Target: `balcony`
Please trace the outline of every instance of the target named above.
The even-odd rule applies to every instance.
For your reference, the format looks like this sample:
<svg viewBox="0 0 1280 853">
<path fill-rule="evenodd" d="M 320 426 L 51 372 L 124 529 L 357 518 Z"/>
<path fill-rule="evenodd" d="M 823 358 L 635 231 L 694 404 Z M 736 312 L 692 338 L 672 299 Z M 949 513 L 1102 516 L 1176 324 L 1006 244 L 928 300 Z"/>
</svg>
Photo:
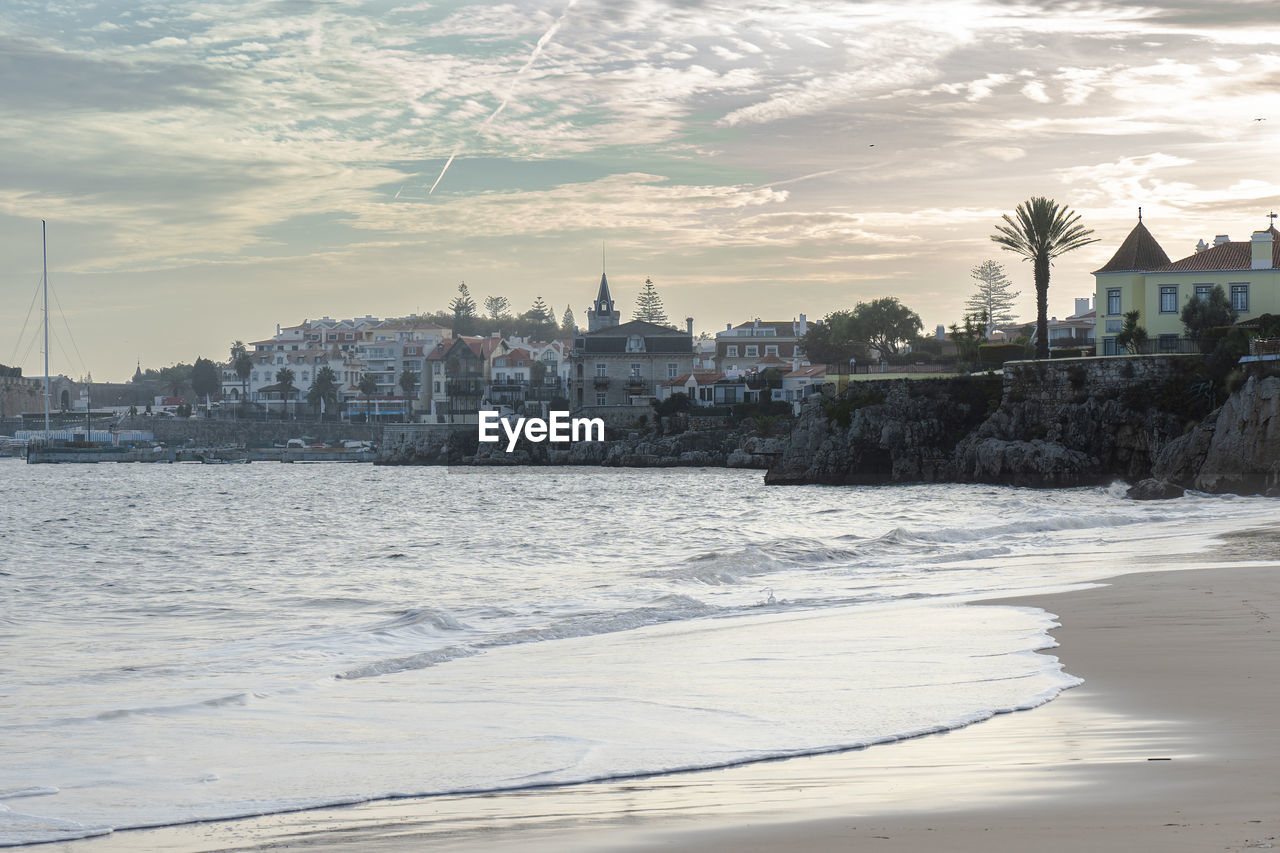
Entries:
<svg viewBox="0 0 1280 853">
<path fill-rule="evenodd" d="M 483 381 L 478 378 L 459 378 L 447 380 L 445 384 L 445 393 L 450 397 L 481 397 L 483 393 Z"/>
<path fill-rule="evenodd" d="M 596 389 L 609 388 L 610 381 L 609 377 L 605 376 L 597 376 L 593 378 L 593 384 Z"/>
</svg>

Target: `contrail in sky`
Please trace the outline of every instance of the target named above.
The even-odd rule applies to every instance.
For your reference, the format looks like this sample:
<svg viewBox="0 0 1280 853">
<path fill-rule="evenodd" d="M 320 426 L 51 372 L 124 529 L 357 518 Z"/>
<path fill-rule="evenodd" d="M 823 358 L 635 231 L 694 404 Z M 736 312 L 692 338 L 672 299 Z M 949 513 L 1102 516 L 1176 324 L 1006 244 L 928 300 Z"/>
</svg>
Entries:
<svg viewBox="0 0 1280 853">
<path fill-rule="evenodd" d="M 568 0 L 563 12 L 539 39 L 527 60 L 512 78 L 503 99 L 495 109 L 481 124 L 479 130 L 489 125 L 505 108 L 513 97 L 514 88 L 522 76 L 530 69 L 545 47 L 557 33 L 577 0 Z M 460 142 L 454 149 L 428 193 L 432 194 L 453 161 L 463 147 Z"/>
<path fill-rule="evenodd" d="M 834 174 L 845 171 L 845 168 L 838 168 L 805 175 L 789 179 L 781 180 L 755 186 L 753 189 L 769 188 L 793 183 Z"/>
</svg>

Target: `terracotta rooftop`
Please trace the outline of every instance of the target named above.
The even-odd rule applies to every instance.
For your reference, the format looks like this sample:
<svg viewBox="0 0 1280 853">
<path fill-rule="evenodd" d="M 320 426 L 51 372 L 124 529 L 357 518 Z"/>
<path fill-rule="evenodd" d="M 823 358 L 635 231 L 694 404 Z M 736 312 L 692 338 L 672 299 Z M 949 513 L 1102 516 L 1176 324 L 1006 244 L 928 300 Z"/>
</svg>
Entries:
<svg viewBox="0 0 1280 853">
<path fill-rule="evenodd" d="M 1247 270 L 1251 268 L 1252 248 L 1250 241 L 1235 241 L 1222 243 L 1174 262 L 1155 268 L 1155 272 L 1208 271 L 1227 270 Z M 1267 229 L 1273 236 L 1272 251 L 1272 268 L 1280 268 L 1280 232 L 1273 226 Z"/>
</svg>

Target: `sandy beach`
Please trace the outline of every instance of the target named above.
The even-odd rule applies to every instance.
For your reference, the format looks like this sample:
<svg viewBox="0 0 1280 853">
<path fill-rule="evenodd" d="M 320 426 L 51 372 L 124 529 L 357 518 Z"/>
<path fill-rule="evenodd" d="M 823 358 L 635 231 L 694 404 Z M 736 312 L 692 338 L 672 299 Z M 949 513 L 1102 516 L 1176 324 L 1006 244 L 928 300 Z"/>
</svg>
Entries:
<svg viewBox="0 0 1280 853">
<path fill-rule="evenodd" d="M 1122 576 L 1101 587 L 1050 596 L 1001 600 L 996 604 L 1043 607 L 1059 616 L 1057 655 L 1086 683 L 1037 710 L 1004 715 L 958 731 L 855 752 L 756 764 L 723 770 L 488 796 L 406 799 L 247 820 L 128 832 L 54 847 L 73 853 L 287 849 L 386 851 L 572 850 L 827 851 L 855 849 L 981 851 L 1191 851 L 1267 849 L 1280 839 L 1280 736 L 1275 721 L 1280 692 L 1280 643 L 1272 616 L 1280 610 L 1280 569 L 1256 565 Z"/>
</svg>

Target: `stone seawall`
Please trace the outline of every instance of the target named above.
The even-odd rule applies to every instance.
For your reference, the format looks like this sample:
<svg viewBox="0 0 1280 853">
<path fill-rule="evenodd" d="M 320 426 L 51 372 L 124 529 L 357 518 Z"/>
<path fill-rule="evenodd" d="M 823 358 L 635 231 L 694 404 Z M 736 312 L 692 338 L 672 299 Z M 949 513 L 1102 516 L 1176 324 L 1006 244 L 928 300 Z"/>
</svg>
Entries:
<svg viewBox="0 0 1280 853">
<path fill-rule="evenodd" d="M 611 431 L 605 441 L 564 444 L 536 443 L 521 438 L 511 452 L 507 453 L 505 441 L 480 444 L 476 425 L 446 425 L 426 424 L 386 426 L 377 459 L 377 464 L 398 465 L 583 465 L 613 467 L 730 467 L 764 469 L 783 448 L 787 439 L 759 435 L 749 429 L 682 430 L 683 421 L 668 421 L 664 425 L 672 434 L 663 434 L 657 431 Z"/>
<path fill-rule="evenodd" d="M 119 428 L 151 431 L 156 440 L 168 444 L 182 444 L 190 440 L 200 445 L 209 446 L 270 443 L 282 444 L 291 439 L 306 437 L 325 442 L 348 440 L 379 441 L 384 426 L 310 421 L 234 421 L 198 418 L 163 418 L 143 416 L 123 419 Z"/>
<path fill-rule="evenodd" d="M 1045 487 L 1097 484 L 1120 478 L 1133 482 L 1149 475 L 1157 452 L 1207 413 L 1212 404 L 1212 389 L 1202 388 L 1196 377 L 1197 357 L 1172 355 L 1069 359 L 1007 363 L 1002 379 L 974 377 L 921 381 L 905 380 L 856 383 L 838 397 L 815 400 L 806 406 L 787 446 L 765 480 L 777 484 L 820 483 L 975 482 Z"/>
</svg>

